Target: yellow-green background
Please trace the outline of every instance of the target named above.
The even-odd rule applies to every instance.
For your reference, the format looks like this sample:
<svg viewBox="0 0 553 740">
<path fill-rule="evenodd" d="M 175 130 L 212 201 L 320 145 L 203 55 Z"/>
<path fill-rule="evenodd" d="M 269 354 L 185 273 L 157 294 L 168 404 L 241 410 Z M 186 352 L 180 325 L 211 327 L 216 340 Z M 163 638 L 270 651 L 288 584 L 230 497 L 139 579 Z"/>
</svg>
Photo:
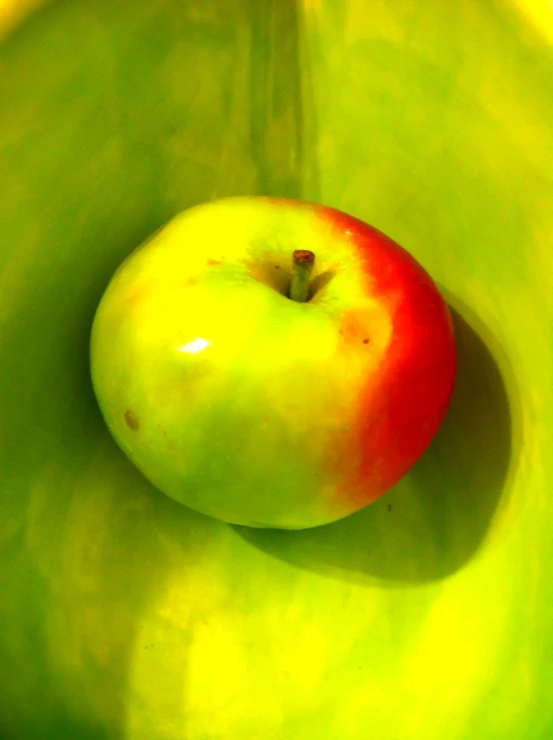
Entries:
<svg viewBox="0 0 553 740">
<path fill-rule="evenodd" d="M 303 0 L 63 0 L 44 4 L 0 1 L 0 423 L 0 737 L 18 740 L 313 740 L 546 740 L 553 735 L 553 466 L 550 445 L 553 429 L 553 12 L 547 0 Z M 128 463 L 110 439 L 95 404 L 88 375 L 88 335 L 94 309 L 114 268 L 142 239 L 182 208 L 220 195 L 266 192 L 316 200 L 361 216 L 403 243 L 434 275 L 455 311 L 460 353 L 459 381 L 449 415 L 431 450 L 396 489 L 370 508 L 339 523 L 303 533 L 253 531 L 232 527 L 193 513 L 156 492 Z"/>
</svg>

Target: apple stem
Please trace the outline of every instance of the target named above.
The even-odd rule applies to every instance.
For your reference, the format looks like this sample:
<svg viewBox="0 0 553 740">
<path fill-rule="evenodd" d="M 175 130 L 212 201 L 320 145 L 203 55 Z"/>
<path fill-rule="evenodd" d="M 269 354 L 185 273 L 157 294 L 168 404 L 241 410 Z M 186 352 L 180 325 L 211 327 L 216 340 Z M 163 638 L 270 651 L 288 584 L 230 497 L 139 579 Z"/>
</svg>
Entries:
<svg viewBox="0 0 553 740">
<path fill-rule="evenodd" d="M 314 265 L 315 257 L 314 253 L 308 250 L 295 250 L 293 253 L 293 264 L 292 279 L 289 294 L 289 298 L 297 302 L 307 302 L 309 295 L 309 281 L 312 271 Z"/>
</svg>

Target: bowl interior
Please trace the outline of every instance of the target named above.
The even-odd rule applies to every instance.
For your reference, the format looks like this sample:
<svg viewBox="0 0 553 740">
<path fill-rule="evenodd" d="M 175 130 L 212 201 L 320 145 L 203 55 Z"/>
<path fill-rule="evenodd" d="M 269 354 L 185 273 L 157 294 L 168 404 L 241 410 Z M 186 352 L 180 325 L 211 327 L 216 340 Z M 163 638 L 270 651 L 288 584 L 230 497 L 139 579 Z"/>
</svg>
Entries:
<svg viewBox="0 0 553 740">
<path fill-rule="evenodd" d="M 553 503 L 549 495 L 553 478 L 546 446 L 553 428 L 552 277 L 553 17 L 538 3 L 381 1 L 182 0 L 66 0 L 45 5 L 3 35 L 0 58 L 0 735 L 6 738 L 298 740 L 445 740 L 543 740 L 553 723 L 552 656 Z M 177 505 L 153 489 L 120 454 L 99 416 L 88 373 L 88 337 L 94 309 L 114 269 L 134 247 L 181 208 L 224 195 L 250 193 L 286 195 L 324 202 L 369 221 L 407 247 L 435 277 L 454 311 L 460 354 L 459 379 L 450 411 L 430 450 L 395 489 L 366 510 L 328 527 L 295 533 L 229 527 Z"/>
</svg>

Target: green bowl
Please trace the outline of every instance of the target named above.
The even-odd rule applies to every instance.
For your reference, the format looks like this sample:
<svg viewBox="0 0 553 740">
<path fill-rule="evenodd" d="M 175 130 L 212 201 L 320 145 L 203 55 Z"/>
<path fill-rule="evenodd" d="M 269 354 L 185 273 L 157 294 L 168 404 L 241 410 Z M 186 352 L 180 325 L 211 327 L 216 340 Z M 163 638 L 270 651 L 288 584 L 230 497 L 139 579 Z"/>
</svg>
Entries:
<svg viewBox="0 0 553 740">
<path fill-rule="evenodd" d="M 0 1 L 0 524 L 0 738 L 11 740 L 542 740 L 553 736 L 553 462 L 546 462 L 553 428 L 553 14 L 547 1 L 321 0 L 56 0 L 18 20 Z M 262 531 L 229 526 L 190 511 L 154 490 L 116 448 L 99 415 L 88 373 L 88 338 L 95 307 L 116 266 L 132 249 L 178 210 L 219 196 L 252 193 L 276 194 L 324 202 L 367 220 L 407 247 L 435 277 L 454 311 L 459 345 L 459 378 L 450 411 L 430 450 L 398 486 L 371 507 L 334 525 L 301 532 Z"/>
</svg>

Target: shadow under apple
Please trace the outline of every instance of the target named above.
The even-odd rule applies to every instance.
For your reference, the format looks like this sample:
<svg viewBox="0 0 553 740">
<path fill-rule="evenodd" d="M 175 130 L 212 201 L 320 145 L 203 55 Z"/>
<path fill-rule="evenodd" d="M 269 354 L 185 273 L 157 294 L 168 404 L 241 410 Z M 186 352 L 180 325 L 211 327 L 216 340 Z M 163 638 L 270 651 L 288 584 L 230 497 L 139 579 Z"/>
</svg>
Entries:
<svg viewBox="0 0 553 740">
<path fill-rule="evenodd" d="M 499 503 L 507 487 L 508 474 L 514 453 L 512 410 L 516 399 L 511 388 L 509 397 L 504 377 L 509 371 L 499 348 L 494 346 L 494 353 L 488 348 L 496 343 L 484 325 L 452 296 L 448 296 L 455 324 L 458 350 L 458 373 L 454 393 L 446 418 L 428 450 L 406 476 L 387 494 L 370 506 L 336 523 L 303 531 L 259 530 L 237 526 L 236 531 L 257 548 L 301 568 L 344 580 L 393 585 L 399 582 L 415 584 L 443 579 L 459 570 L 475 555 L 483 543 Z"/>
</svg>

